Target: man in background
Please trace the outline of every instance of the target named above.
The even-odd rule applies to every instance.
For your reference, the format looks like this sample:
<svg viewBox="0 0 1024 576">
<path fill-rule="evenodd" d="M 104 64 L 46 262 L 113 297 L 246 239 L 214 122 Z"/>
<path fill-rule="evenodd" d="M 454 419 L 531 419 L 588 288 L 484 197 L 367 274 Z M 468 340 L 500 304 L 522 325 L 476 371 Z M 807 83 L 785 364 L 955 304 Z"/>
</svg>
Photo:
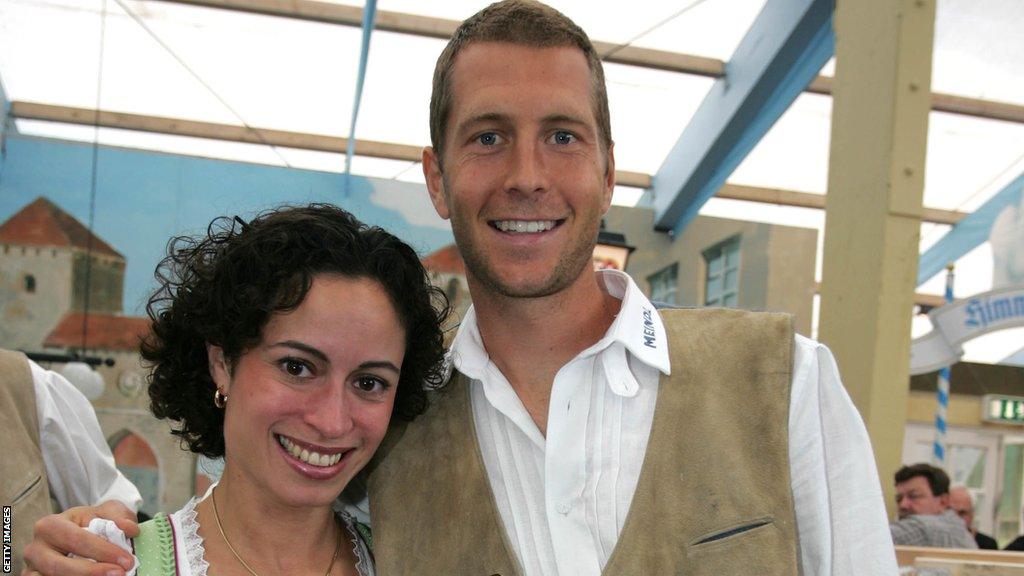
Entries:
<svg viewBox="0 0 1024 576">
<path fill-rule="evenodd" d="M 963 521 L 950 506 L 949 478 L 945 471 L 924 462 L 900 468 L 895 475 L 899 520 L 890 525 L 894 544 L 900 545 L 974 549 L 978 547 Z"/>
<path fill-rule="evenodd" d="M 950 507 L 964 522 L 966 526 L 973 536 L 979 549 L 998 550 L 998 545 L 995 539 L 990 536 L 978 531 L 974 525 L 974 511 L 975 503 L 974 498 L 970 491 L 964 486 L 955 486 L 950 489 L 949 496 Z"/>
</svg>

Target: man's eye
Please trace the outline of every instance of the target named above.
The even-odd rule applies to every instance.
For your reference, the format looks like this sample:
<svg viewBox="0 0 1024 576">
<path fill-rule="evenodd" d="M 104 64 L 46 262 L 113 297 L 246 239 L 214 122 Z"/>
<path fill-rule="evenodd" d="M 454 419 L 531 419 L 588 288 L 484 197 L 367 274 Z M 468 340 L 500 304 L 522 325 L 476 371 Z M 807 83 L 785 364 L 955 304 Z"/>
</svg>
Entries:
<svg viewBox="0 0 1024 576">
<path fill-rule="evenodd" d="M 355 385 L 361 392 L 374 394 L 378 394 L 382 393 L 390 387 L 390 384 L 386 381 L 380 378 L 371 376 L 363 376 L 356 380 Z"/>
<path fill-rule="evenodd" d="M 306 362 L 292 358 L 288 358 L 281 361 L 281 366 L 284 371 L 291 376 L 298 377 L 308 377 L 312 375 L 312 371 Z"/>
<path fill-rule="evenodd" d="M 496 133 L 490 132 L 489 132 L 478 135 L 476 138 L 477 142 L 485 146 L 493 146 L 500 143 L 500 137 Z"/>
<path fill-rule="evenodd" d="M 553 140 L 555 144 L 562 145 L 567 145 L 572 143 L 576 141 L 576 136 L 570 132 L 566 131 L 556 131 L 553 135 Z"/>
</svg>

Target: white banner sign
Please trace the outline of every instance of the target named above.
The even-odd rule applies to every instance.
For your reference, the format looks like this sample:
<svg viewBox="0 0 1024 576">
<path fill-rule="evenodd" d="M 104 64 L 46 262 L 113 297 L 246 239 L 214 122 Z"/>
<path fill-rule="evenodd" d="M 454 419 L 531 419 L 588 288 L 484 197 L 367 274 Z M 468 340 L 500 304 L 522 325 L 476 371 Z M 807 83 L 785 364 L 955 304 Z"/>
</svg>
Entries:
<svg viewBox="0 0 1024 576">
<path fill-rule="evenodd" d="M 961 345 L 965 342 L 990 332 L 1010 328 L 1024 326 L 1024 285 L 1016 285 L 977 295 L 934 309 L 928 314 L 933 326 L 933 331 L 911 343 L 910 375 L 927 373 L 955 363 L 962 355 Z"/>
</svg>

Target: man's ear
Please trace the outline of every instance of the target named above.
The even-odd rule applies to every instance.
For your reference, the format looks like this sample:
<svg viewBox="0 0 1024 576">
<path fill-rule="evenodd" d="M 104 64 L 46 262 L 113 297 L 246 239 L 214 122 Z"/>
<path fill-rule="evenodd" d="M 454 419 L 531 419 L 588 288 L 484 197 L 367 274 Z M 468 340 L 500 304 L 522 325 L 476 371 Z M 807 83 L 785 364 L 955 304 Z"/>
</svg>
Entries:
<svg viewBox="0 0 1024 576">
<path fill-rule="evenodd" d="M 609 143 L 607 154 L 606 164 L 605 185 L 604 189 L 603 208 L 602 213 L 606 214 L 611 205 L 612 198 L 615 185 L 615 170 L 614 147 L 614 143 Z"/>
<path fill-rule="evenodd" d="M 444 181 L 441 168 L 441 159 L 435 152 L 432 147 L 424 147 L 422 155 L 422 167 L 430 197 L 437 213 L 442 219 L 449 219 L 450 215 L 447 196 L 444 187 Z"/>
<path fill-rule="evenodd" d="M 948 509 L 950 506 L 950 495 L 947 491 L 947 493 L 941 495 L 939 498 L 940 503 L 944 509 Z"/>
<path fill-rule="evenodd" d="M 228 395 L 231 380 L 229 367 L 221 347 L 210 344 L 206 344 L 207 349 L 210 375 L 221 394 Z"/>
</svg>

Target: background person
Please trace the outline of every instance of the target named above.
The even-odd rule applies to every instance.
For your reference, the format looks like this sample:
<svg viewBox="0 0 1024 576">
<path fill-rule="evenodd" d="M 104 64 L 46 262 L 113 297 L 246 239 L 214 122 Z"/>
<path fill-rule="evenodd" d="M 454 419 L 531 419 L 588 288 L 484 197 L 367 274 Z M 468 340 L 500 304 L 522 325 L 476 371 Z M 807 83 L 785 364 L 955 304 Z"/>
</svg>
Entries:
<svg viewBox="0 0 1024 576">
<path fill-rule="evenodd" d="M 315 205 L 267 212 L 246 225 L 227 218 L 213 221 L 205 238 L 176 238 L 156 274 L 161 285 L 146 307 L 154 327 L 142 347 L 142 357 L 153 366 L 149 389 L 154 415 L 174 421 L 174 431 L 193 452 L 225 459 L 221 481 L 201 499 L 193 499 L 180 510 L 146 525 L 135 546 L 144 567 L 159 564 L 160 552 L 175 560 L 176 575 L 247 573 L 278 574 L 374 574 L 371 555 L 352 517 L 331 510 L 337 496 L 370 459 L 386 432 L 392 414 L 401 419 L 416 417 L 427 405 L 423 384 L 440 381 L 443 340 L 439 325 L 446 311 L 443 294 L 431 286 L 414 250 L 379 228 L 369 228 L 338 207 Z M 88 566 L 37 546 L 25 555 L 32 567 L 47 573 L 71 574 L 115 568 L 109 565 Z M 155 549 L 146 544 L 150 531 L 162 531 L 174 537 Z M 108 547 L 98 557 L 106 562 L 126 557 L 126 551 Z"/>
<path fill-rule="evenodd" d="M 945 471 L 925 462 L 899 468 L 895 475 L 899 520 L 890 525 L 894 544 L 900 545 L 974 549 L 978 547 L 963 521 L 950 507 L 949 478 Z"/>
<path fill-rule="evenodd" d="M 12 538 L 12 574 L 19 574 L 22 569 L 22 550 L 31 538 L 32 528 L 37 520 L 54 512 L 53 503 L 61 510 L 84 505 L 95 505 L 105 501 L 117 501 L 134 513 L 142 503 L 140 493 L 117 469 L 91 404 L 86 397 L 60 374 L 44 369 L 20 352 L 0 350 L 0 419 L 3 429 L 3 464 L 0 468 L 0 497 L 4 506 L 11 506 Z"/>
<path fill-rule="evenodd" d="M 998 550 L 998 545 L 995 539 L 977 530 L 974 525 L 974 514 L 975 502 L 973 494 L 964 486 L 953 486 L 949 492 L 949 504 L 951 509 L 962 519 L 974 538 L 979 549 Z"/>
</svg>

